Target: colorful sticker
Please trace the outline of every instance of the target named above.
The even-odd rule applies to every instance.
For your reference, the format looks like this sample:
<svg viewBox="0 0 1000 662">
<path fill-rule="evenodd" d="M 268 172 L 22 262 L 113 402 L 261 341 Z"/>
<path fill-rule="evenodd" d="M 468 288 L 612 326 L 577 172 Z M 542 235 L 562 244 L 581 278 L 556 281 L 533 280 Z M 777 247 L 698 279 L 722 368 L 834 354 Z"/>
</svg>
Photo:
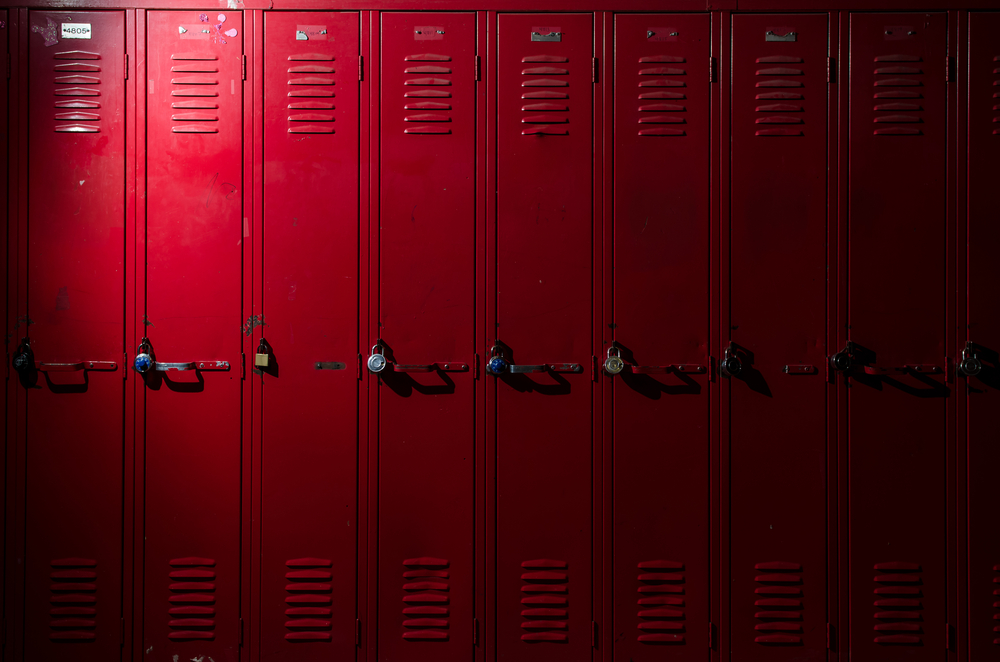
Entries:
<svg viewBox="0 0 1000 662">
<path fill-rule="evenodd" d="M 33 25 L 31 29 L 33 32 L 41 34 L 44 40 L 44 45 L 47 47 L 55 45 L 58 43 L 57 34 L 57 25 L 50 17 L 46 17 L 47 22 L 46 26 Z"/>
</svg>

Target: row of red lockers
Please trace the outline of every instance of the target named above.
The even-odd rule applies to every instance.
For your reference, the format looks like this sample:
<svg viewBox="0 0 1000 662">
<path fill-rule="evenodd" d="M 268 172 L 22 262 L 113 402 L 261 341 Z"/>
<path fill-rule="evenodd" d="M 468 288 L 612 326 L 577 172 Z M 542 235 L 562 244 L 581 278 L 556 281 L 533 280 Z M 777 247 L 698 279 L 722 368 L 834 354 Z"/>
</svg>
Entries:
<svg viewBox="0 0 1000 662">
<path fill-rule="evenodd" d="M 993 483 L 1000 452 L 995 425 L 1000 339 L 994 254 L 1000 235 L 991 194 L 1000 166 L 1000 15 L 984 13 L 730 15 L 167 11 L 19 11 L 0 14 L 0 35 L 14 57 L 6 114 L 9 182 L 7 369 L 4 659 L 385 660 L 799 660 L 850 655 L 857 660 L 994 659 L 1000 651 L 1000 549 Z M 148 356 L 143 375 L 131 369 L 137 353 Z M 378 375 L 367 369 L 372 354 L 385 361 Z"/>
</svg>

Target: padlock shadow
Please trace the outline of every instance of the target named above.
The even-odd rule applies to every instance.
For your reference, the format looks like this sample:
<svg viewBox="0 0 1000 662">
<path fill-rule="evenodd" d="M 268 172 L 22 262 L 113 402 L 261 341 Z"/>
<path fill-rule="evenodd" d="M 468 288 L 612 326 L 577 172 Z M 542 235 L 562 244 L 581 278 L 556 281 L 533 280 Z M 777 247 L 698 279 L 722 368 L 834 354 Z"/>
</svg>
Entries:
<svg viewBox="0 0 1000 662">
<path fill-rule="evenodd" d="M 262 338 L 260 343 L 264 346 L 268 361 L 268 365 L 264 367 L 259 367 L 255 365 L 252 368 L 253 372 L 259 376 L 267 375 L 278 378 L 280 373 L 280 363 L 274 349 L 266 339 Z M 256 357 L 254 357 L 254 363 L 256 363 Z"/>
<path fill-rule="evenodd" d="M 439 384 L 423 384 L 408 373 L 396 372 L 388 369 L 379 374 L 383 383 L 398 396 L 409 397 L 415 392 L 422 395 L 443 395 L 455 393 L 455 383 L 447 372 L 436 370 L 423 374 L 429 375 L 436 374 L 443 383 Z"/>
<path fill-rule="evenodd" d="M 667 384 L 648 374 L 633 373 L 627 366 L 617 375 L 626 386 L 647 398 L 655 400 L 664 395 L 696 395 L 702 392 L 701 384 L 687 374 L 672 371 L 668 373 L 663 373 L 663 377 L 672 379 L 676 378 L 681 380 L 681 384 Z M 620 351 L 621 358 L 628 364 L 638 365 L 633 350 L 616 341 L 615 345 Z M 606 377 L 612 377 L 606 373 Z"/>
<path fill-rule="evenodd" d="M 982 386 L 993 389 L 1000 389 L 1000 354 L 995 350 L 974 344 L 973 349 L 982 365 L 981 371 L 977 375 L 966 378 L 970 393 L 976 393 L 987 392 Z"/>
<path fill-rule="evenodd" d="M 774 397 L 763 374 L 754 367 L 755 354 L 747 348 L 735 343 L 730 343 L 743 366 L 739 374 L 732 378 L 744 382 L 752 391 L 768 397 Z"/>
<path fill-rule="evenodd" d="M 524 373 L 511 374 L 507 372 L 498 378 L 519 393 L 532 392 L 542 395 L 567 395 L 571 393 L 571 383 L 561 374 L 548 370 L 543 373 L 531 373 L 533 374 L 546 375 L 554 380 L 554 384 L 541 383 L 530 378 Z"/>
<path fill-rule="evenodd" d="M 172 380 L 165 371 L 152 371 L 143 374 L 143 380 L 146 386 L 152 390 L 156 391 L 165 386 L 169 391 L 181 393 L 195 393 L 204 391 L 205 383 L 204 378 L 200 371 L 193 370 L 195 381 L 184 381 Z"/>
</svg>

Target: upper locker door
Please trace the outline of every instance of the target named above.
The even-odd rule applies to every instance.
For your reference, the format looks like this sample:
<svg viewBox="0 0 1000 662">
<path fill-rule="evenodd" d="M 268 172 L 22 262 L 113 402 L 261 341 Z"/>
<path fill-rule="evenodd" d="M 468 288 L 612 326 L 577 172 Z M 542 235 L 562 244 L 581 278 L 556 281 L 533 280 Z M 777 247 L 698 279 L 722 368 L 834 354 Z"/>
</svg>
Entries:
<svg viewBox="0 0 1000 662">
<path fill-rule="evenodd" d="M 614 396 L 614 653 L 617 660 L 666 660 L 663 642 L 679 644 L 668 652 L 671 659 L 700 660 L 705 657 L 702 634 L 709 615 L 709 377 L 708 373 L 710 154 L 710 15 L 630 15 L 615 17 L 614 258 L 614 350 L 627 365 L 611 382 Z M 677 480 L 674 500 L 663 496 L 664 471 Z"/>
<path fill-rule="evenodd" d="M 280 660 L 353 659 L 355 653 L 357 516 L 358 260 L 359 21 L 357 13 L 302 13 L 266 12 L 264 20 L 264 234 L 268 239 L 264 257 L 264 364 L 254 368 L 262 383 L 261 469 L 262 473 L 260 628 L 262 658 Z"/>
<path fill-rule="evenodd" d="M 827 86 L 828 25 L 827 14 L 804 15 L 738 15 L 733 18 L 732 146 L 730 240 L 730 341 L 726 354 L 737 363 L 729 378 L 731 586 L 731 643 L 736 658 L 817 659 L 826 656 L 826 388 Z"/>
<path fill-rule="evenodd" d="M 998 279 L 996 265 L 996 249 L 1000 242 L 1000 225 L 996 221 L 996 201 L 993 193 L 1000 175 L 1000 13 L 970 13 L 969 35 L 968 142 L 969 156 L 968 177 L 968 335 L 959 337 L 960 345 L 953 350 L 958 357 L 965 348 L 967 361 L 965 374 L 959 373 L 956 387 L 965 388 L 968 395 L 969 540 L 969 635 L 970 659 L 977 660 L 997 656 L 1000 644 L 1000 531 L 996 509 L 996 467 L 1000 465 L 1000 444 L 996 443 L 996 415 L 1000 402 L 1000 318 L 997 303 Z M 978 373 L 975 362 L 981 364 Z"/>
<path fill-rule="evenodd" d="M 241 386 L 241 246 L 248 233 L 242 214 L 242 13 L 187 10 L 147 13 L 146 308 L 144 321 L 154 365 L 145 374 L 145 507 L 143 648 L 162 660 L 195 655 L 229 660 L 238 654 L 239 637 Z"/>
<path fill-rule="evenodd" d="M 512 14 L 499 17 L 497 240 L 497 352 L 510 364 L 496 380 L 497 513 L 496 518 L 496 644 L 499 657 L 510 660 L 590 659 L 592 643 L 592 461 L 592 275 L 593 23 L 591 14 Z"/>
<path fill-rule="evenodd" d="M 18 321 L 26 354 L 19 380 L 26 389 L 26 483 L 24 587 L 24 659 L 118 660 L 122 581 L 122 476 L 123 331 L 125 223 L 125 17 L 123 12 L 39 13 L 29 13 L 28 184 L 28 225 L 27 318 Z"/>
<path fill-rule="evenodd" d="M 474 325 L 476 49 L 475 14 L 421 13 L 383 13 L 381 41 L 379 276 L 373 308 L 378 310 L 378 349 L 387 359 L 378 377 L 378 494 L 379 660 L 464 660 L 472 651 L 474 571 Z"/>
<path fill-rule="evenodd" d="M 851 364 L 848 374 L 850 537 L 849 577 L 851 656 L 856 661 L 936 659 L 945 647 L 946 599 L 946 386 L 945 376 L 946 190 L 946 14 L 852 14 L 850 31 L 849 329 Z"/>
</svg>

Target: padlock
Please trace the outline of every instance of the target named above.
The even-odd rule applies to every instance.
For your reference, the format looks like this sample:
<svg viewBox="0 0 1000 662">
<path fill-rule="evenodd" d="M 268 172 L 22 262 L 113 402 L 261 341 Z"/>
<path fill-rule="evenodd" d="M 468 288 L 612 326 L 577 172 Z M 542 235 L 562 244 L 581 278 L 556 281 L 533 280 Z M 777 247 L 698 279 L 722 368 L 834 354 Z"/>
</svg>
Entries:
<svg viewBox="0 0 1000 662">
<path fill-rule="evenodd" d="M 724 355 L 720 365 L 720 371 L 723 376 L 728 378 L 738 376 L 742 369 L 742 363 L 736 356 L 735 349 L 731 345 L 724 350 Z"/>
<path fill-rule="evenodd" d="M 838 372 L 845 372 L 851 369 L 853 362 L 854 347 L 852 342 L 848 341 L 844 349 L 830 357 L 829 361 L 832 369 Z"/>
<path fill-rule="evenodd" d="M 258 368 L 267 368 L 269 365 L 269 356 L 266 344 L 263 338 L 261 338 L 254 358 L 254 365 Z"/>
<path fill-rule="evenodd" d="M 612 346 L 608 349 L 606 361 L 604 363 L 604 368 L 606 372 L 612 375 L 618 374 L 624 369 L 625 363 L 620 357 L 620 349 L 612 343 Z"/>
<path fill-rule="evenodd" d="M 371 353 L 367 361 L 367 366 L 370 372 L 377 374 L 383 371 L 387 365 L 387 361 L 382 353 L 381 344 L 379 340 L 372 348 Z"/>
<path fill-rule="evenodd" d="M 496 344 L 490 350 L 490 357 L 487 363 L 487 368 L 492 374 L 497 375 L 503 374 L 508 370 L 509 364 L 503 356 L 502 351 Z"/>
<path fill-rule="evenodd" d="M 34 367 L 34 363 L 32 359 L 32 353 L 30 347 L 30 341 L 27 337 L 23 338 L 13 359 L 12 364 L 15 370 L 20 374 L 24 374 L 28 372 Z"/>
<path fill-rule="evenodd" d="M 152 353 L 151 346 L 147 338 L 143 337 L 141 341 L 135 358 L 133 364 L 134 369 L 140 373 L 145 373 L 154 368 L 155 360 Z"/>
<path fill-rule="evenodd" d="M 978 375 L 982 369 L 982 364 L 976 355 L 974 346 L 971 341 L 967 341 L 961 355 L 961 359 L 958 365 L 958 369 L 961 374 L 968 377 Z"/>
</svg>

